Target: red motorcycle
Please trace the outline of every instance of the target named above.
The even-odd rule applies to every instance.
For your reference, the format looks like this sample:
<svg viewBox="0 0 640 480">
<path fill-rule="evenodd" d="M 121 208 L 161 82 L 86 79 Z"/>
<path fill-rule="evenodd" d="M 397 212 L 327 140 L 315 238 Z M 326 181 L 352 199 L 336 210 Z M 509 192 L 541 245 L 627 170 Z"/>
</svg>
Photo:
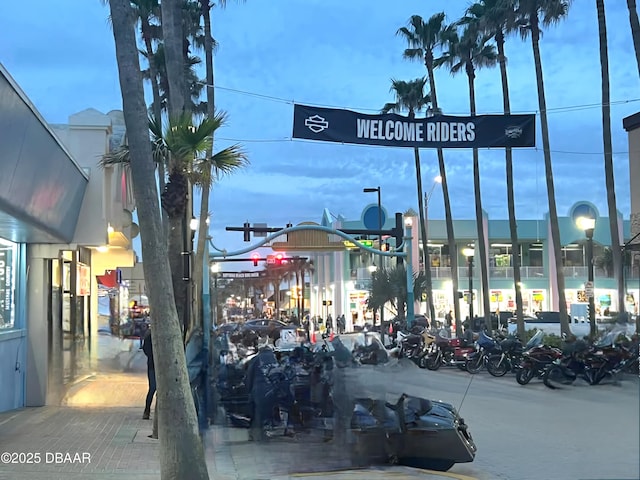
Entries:
<svg viewBox="0 0 640 480">
<path fill-rule="evenodd" d="M 438 370 L 442 365 L 449 366 L 454 366 L 465 371 L 468 354 L 469 355 L 475 351 L 473 344 L 463 339 L 443 337 L 438 333 L 435 338 L 435 340 L 429 347 L 428 353 L 419 360 L 428 370 Z"/>
<path fill-rule="evenodd" d="M 542 379 L 544 373 L 548 366 L 558 359 L 562 357 L 562 351 L 558 348 L 542 345 L 543 331 L 538 331 L 527 343 L 525 352 L 523 352 L 520 364 L 516 366 L 516 381 L 521 385 L 526 385 L 535 377 Z"/>
</svg>

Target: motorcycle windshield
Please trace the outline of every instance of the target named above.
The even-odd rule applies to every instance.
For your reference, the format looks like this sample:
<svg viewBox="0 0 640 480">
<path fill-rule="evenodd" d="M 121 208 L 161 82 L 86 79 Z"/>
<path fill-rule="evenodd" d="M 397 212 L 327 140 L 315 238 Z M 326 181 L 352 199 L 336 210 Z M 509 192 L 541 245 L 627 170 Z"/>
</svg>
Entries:
<svg viewBox="0 0 640 480">
<path fill-rule="evenodd" d="M 477 341 L 477 344 L 482 347 L 488 347 L 493 346 L 495 342 L 494 339 L 488 336 L 483 332 L 481 332 Z"/>
<path fill-rule="evenodd" d="M 525 349 L 530 349 L 541 345 L 543 340 L 544 332 L 540 330 L 534 334 L 534 335 L 527 343 L 525 346 Z"/>
<path fill-rule="evenodd" d="M 610 330 L 600 339 L 594 344 L 597 347 L 607 347 L 612 346 L 620 335 L 626 336 L 626 328 L 616 325 Z"/>
</svg>

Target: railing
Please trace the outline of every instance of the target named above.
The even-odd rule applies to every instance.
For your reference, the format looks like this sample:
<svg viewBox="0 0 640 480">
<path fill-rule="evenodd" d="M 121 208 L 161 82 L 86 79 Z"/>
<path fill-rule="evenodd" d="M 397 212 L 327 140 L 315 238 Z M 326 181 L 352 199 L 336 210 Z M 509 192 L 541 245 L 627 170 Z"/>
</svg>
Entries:
<svg viewBox="0 0 640 480">
<path fill-rule="evenodd" d="M 567 267 L 563 267 L 563 271 L 565 278 L 582 278 L 586 279 L 588 275 L 588 266 L 575 266 Z"/>
</svg>

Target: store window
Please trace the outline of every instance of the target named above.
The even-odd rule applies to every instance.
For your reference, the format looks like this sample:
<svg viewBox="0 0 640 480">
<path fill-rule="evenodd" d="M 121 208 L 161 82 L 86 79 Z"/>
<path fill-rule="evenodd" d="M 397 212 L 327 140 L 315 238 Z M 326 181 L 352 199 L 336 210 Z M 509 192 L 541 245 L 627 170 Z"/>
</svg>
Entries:
<svg viewBox="0 0 640 480">
<path fill-rule="evenodd" d="M 18 245 L 0 238 L 0 331 L 11 329 L 15 327 L 15 300 L 16 278 L 16 267 L 18 251 Z"/>
</svg>

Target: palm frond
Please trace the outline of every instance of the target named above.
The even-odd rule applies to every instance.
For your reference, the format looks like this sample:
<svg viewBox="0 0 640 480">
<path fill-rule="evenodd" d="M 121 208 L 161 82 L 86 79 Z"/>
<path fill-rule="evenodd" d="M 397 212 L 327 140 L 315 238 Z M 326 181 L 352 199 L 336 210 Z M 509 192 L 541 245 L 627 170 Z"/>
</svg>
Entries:
<svg viewBox="0 0 640 480">
<path fill-rule="evenodd" d="M 385 114 L 399 111 L 399 107 L 398 103 L 385 103 L 380 112 L 380 113 Z"/>
<path fill-rule="evenodd" d="M 130 163 L 130 154 L 128 145 L 122 145 L 117 148 L 113 151 L 105 153 L 100 159 L 98 163 L 99 167 L 104 169 L 105 168 L 114 166 L 119 165 L 124 165 L 128 166 Z"/>
</svg>

